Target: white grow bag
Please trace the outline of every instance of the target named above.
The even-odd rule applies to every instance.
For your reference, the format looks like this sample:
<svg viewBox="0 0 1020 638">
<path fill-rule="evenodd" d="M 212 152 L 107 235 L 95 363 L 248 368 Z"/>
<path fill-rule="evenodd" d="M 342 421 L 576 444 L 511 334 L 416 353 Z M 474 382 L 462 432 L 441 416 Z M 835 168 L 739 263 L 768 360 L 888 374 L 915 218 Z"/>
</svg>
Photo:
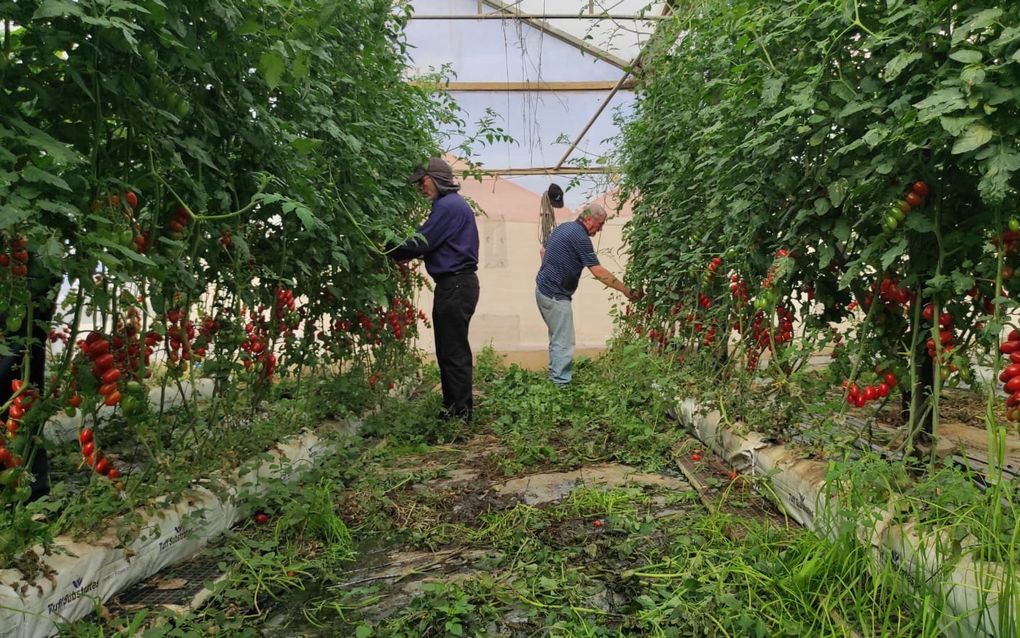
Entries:
<svg viewBox="0 0 1020 638">
<path fill-rule="evenodd" d="M 948 636 L 964 638 L 1004 636 L 1015 630 L 1017 619 L 1007 617 L 1004 628 L 1000 614 L 1000 601 L 1003 590 L 1010 591 L 1001 565 L 973 559 L 972 555 L 945 556 L 938 549 L 950 545 L 933 534 L 919 535 L 914 524 L 891 525 L 892 509 L 888 512 L 879 512 L 874 527 L 858 530 L 857 539 L 891 555 L 900 569 L 913 579 L 925 581 L 945 594 L 948 607 L 944 630 Z M 833 533 L 825 518 L 832 513 L 827 508 L 825 487 L 826 465 L 819 461 L 802 459 L 793 449 L 767 442 L 759 433 L 737 434 L 724 422 L 718 411 L 704 411 L 692 398 L 677 401 L 677 413 L 681 421 L 688 425 L 702 442 L 739 469 L 768 477 L 775 497 L 790 516 L 804 526 L 824 534 Z M 1020 599 L 1015 599 L 1009 609 L 1020 609 Z M 955 560 L 952 570 L 945 567 Z M 977 613 L 984 605 L 985 613 Z"/>
<path fill-rule="evenodd" d="M 110 531 L 95 543 L 78 543 L 66 537 L 56 537 L 51 553 L 43 556 L 41 547 L 33 548 L 53 577 L 29 583 L 18 570 L 0 570 L 0 638 L 33 638 L 55 634 L 57 623 L 76 621 L 93 612 L 97 604 L 166 567 L 194 556 L 211 540 L 233 526 L 244 513 L 239 506 L 244 497 L 264 493 L 267 481 L 292 481 L 318 459 L 333 450 L 317 434 L 306 431 L 277 444 L 269 453 L 270 457 L 252 470 L 232 472 L 223 483 L 228 486 L 220 496 L 201 486 L 185 492 L 178 502 L 157 513 L 145 513 L 142 528 L 123 545 Z"/>
</svg>

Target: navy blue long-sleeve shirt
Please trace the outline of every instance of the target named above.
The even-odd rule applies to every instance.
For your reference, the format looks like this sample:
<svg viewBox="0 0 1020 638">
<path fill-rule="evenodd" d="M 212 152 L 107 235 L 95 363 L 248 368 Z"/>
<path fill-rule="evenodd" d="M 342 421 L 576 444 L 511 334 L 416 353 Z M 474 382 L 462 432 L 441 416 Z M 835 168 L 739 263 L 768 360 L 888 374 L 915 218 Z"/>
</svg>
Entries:
<svg viewBox="0 0 1020 638">
<path fill-rule="evenodd" d="M 426 270 L 433 279 L 444 274 L 478 268 L 479 237 L 474 214 L 467 202 L 456 191 L 438 197 L 433 203 L 429 217 L 417 232 L 424 238 L 412 238 L 389 253 L 390 257 L 399 261 L 423 256 Z"/>
</svg>

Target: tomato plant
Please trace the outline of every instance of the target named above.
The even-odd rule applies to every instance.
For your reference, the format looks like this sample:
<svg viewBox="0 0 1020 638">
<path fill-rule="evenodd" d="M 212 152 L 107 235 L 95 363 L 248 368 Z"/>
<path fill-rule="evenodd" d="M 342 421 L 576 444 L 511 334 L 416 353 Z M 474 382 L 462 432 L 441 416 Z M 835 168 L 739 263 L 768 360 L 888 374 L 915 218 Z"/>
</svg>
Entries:
<svg viewBox="0 0 1020 638">
<path fill-rule="evenodd" d="M 616 160 L 622 168 L 624 193 L 634 198 L 635 217 L 625 230 L 631 253 L 628 277 L 645 291 L 643 305 L 627 319 L 643 332 L 672 335 L 663 348 L 706 347 L 692 331 L 677 331 L 671 309 L 697 307 L 697 323 L 726 326 L 732 338 L 715 341 L 720 361 L 744 363 L 756 371 L 768 350 L 769 378 L 801 366 L 792 359 L 823 349 L 831 352 L 834 377 L 848 379 L 846 400 L 854 405 L 887 398 L 895 387 L 902 387 L 903 412 L 914 425 L 935 434 L 940 385 L 969 380 L 973 357 L 996 347 L 1005 311 L 1014 307 L 1017 230 L 1010 226 L 1018 186 L 1020 121 L 993 96 L 1013 93 L 1020 83 L 1013 69 L 1020 9 L 987 0 L 961 4 L 949 1 L 857 3 L 842 11 L 805 0 L 771 3 L 743 0 L 711 3 L 662 28 L 643 62 L 643 81 L 633 116 L 625 126 Z M 746 286 L 746 295 L 720 295 L 713 280 L 703 277 L 705 256 L 722 254 L 731 283 Z M 890 384 L 869 370 L 888 361 L 897 369 Z M 800 327 L 805 346 L 786 342 L 786 327 Z M 713 305 L 695 304 L 707 296 Z"/>
<path fill-rule="evenodd" d="M 408 236 L 428 208 L 405 178 L 423 159 L 440 152 L 441 131 L 460 126 L 456 104 L 405 79 L 410 62 L 403 32 L 411 9 L 404 3 L 357 0 L 347 3 L 231 0 L 212 4 L 32 2 L 3 4 L 0 126 L 0 317 L 0 355 L 16 358 L 18 374 L 28 382 L 32 345 L 48 341 L 54 346 L 44 383 L 34 382 L 3 404 L 4 435 L 0 437 L 0 469 L 12 487 L 35 457 L 42 425 L 61 409 L 87 427 L 80 432 L 81 461 L 120 486 L 121 470 L 140 484 L 161 466 L 187 466 L 166 456 L 210 453 L 223 432 L 195 427 L 203 407 L 188 394 L 181 423 L 163 424 L 164 407 L 150 411 L 150 390 L 164 397 L 204 378 L 214 380 L 217 399 L 244 394 L 255 408 L 280 380 L 345 369 L 367 369 L 392 382 L 387 366 L 408 353 L 421 315 L 414 301 L 423 280 L 412 270 L 394 267 L 382 248 Z M 149 458 L 122 467 L 107 442 L 144 449 Z M 0 486 L 0 508 L 25 495 Z M 110 423 L 120 426 L 113 437 L 106 435 Z"/>
</svg>

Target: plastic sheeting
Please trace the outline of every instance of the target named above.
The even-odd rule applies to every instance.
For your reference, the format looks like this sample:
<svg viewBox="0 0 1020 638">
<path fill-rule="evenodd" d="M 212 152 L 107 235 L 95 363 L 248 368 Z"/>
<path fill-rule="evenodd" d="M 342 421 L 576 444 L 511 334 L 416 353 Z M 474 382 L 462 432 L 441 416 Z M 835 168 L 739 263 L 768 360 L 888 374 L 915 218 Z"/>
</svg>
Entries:
<svg viewBox="0 0 1020 638">
<path fill-rule="evenodd" d="M 80 543 L 66 537 L 58 537 L 51 552 L 44 556 L 38 547 L 33 550 L 40 555 L 44 571 L 53 575 L 29 583 L 18 570 L 0 570 L 0 638 L 32 638 L 55 634 L 57 624 L 81 619 L 93 611 L 97 604 L 168 566 L 194 556 L 211 540 L 231 527 L 245 514 L 241 506 L 246 498 L 263 493 L 269 481 L 292 481 L 317 460 L 331 451 L 331 447 L 315 433 L 308 431 L 275 445 L 268 458 L 251 468 L 233 472 L 222 481 L 226 486 L 218 495 L 203 487 L 197 487 L 183 494 L 177 503 L 167 503 L 160 512 L 142 514 L 144 523 L 129 541 L 123 542 L 113 534 L 114 524 L 99 541 Z"/>
<path fill-rule="evenodd" d="M 148 401 L 153 410 L 159 410 L 161 402 L 164 410 L 170 410 L 182 404 L 186 395 L 190 399 L 211 397 L 215 384 L 212 379 L 200 378 L 193 382 L 183 381 L 180 389 L 173 385 L 168 385 L 165 391 L 160 387 L 151 388 L 148 393 Z M 44 425 L 44 437 L 51 441 L 62 442 L 74 440 L 81 428 L 94 426 L 94 419 L 83 411 L 78 416 L 70 417 L 62 412 L 55 415 Z M 115 407 L 101 406 L 98 410 L 99 423 L 104 422 L 107 417 L 114 412 Z"/>
</svg>

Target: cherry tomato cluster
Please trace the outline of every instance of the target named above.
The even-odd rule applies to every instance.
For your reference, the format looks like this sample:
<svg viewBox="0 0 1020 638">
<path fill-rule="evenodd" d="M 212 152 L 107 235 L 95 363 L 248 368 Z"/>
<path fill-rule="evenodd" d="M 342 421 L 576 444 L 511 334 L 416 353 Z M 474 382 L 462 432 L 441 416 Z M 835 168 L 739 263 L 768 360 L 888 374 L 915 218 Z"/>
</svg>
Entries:
<svg viewBox="0 0 1020 638">
<path fill-rule="evenodd" d="M 296 305 L 292 289 L 281 289 L 276 290 L 275 298 L 274 315 L 278 320 L 277 328 L 278 334 L 292 334 L 294 330 L 298 327 L 300 320 L 296 312 Z"/>
<path fill-rule="evenodd" d="M 51 343 L 61 342 L 66 345 L 70 338 L 70 327 L 66 325 L 65 325 L 51 329 L 48 334 L 48 338 Z"/>
<path fill-rule="evenodd" d="M 24 383 L 20 379 L 16 379 L 11 382 L 11 389 L 15 396 L 8 411 L 7 420 L 5 425 L 7 434 L 12 437 L 16 435 L 25 416 L 32 405 L 38 397 L 38 393 L 37 389 L 25 387 Z"/>
<path fill-rule="evenodd" d="M 793 339 L 793 312 L 787 308 L 780 306 L 775 309 L 778 325 L 773 325 L 772 321 L 766 319 L 766 314 L 764 310 L 758 310 L 753 317 L 747 350 L 747 370 L 753 370 L 758 367 L 760 356 L 765 350 L 777 348 Z"/>
<path fill-rule="evenodd" d="M 731 295 L 737 302 L 738 308 L 748 302 L 749 297 L 747 283 L 747 282 L 736 274 L 735 273 L 730 276 L 730 289 Z"/>
<path fill-rule="evenodd" d="M 952 315 L 948 312 L 944 312 L 939 315 L 938 320 L 940 329 L 939 334 L 939 340 L 943 357 L 939 362 L 943 364 L 947 363 L 951 354 L 955 347 L 954 338 L 954 320 Z M 929 338 L 926 343 L 927 350 L 930 358 L 935 359 L 939 349 L 934 338 Z M 924 306 L 922 310 L 922 316 L 924 320 L 929 322 L 934 320 L 934 306 L 930 303 Z M 955 364 L 949 363 L 949 372 L 956 372 L 958 368 Z"/>
<path fill-rule="evenodd" d="M 369 314 L 360 310 L 355 313 L 354 322 L 341 320 L 334 322 L 333 329 L 346 337 L 357 338 L 364 344 L 380 345 L 385 338 L 391 337 L 399 341 L 413 336 L 415 324 L 420 320 L 428 326 L 428 316 L 421 310 L 416 308 L 412 301 L 399 297 L 393 297 L 386 306 L 379 306 Z"/>
<path fill-rule="evenodd" d="M 184 238 L 186 229 L 191 217 L 187 208 L 180 206 L 176 210 L 167 226 L 168 234 L 169 239 L 180 240 Z"/>
<path fill-rule="evenodd" d="M 992 245 L 998 247 L 1001 245 L 1007 254 L 1015 252 L 1017 248 L 1017 243 L 1020 238 L 1020 221 L 1016 218 L 1011 218 L 1008 229 L 998 236 L 993 236 L 991 240 Z"/>
<path fill-rule="evenodd" d="M 712 259 L 709 263 L 702 279 L 702 285 L 706 287 L 710 284 L 712 278 L 723 262 L 722 258 L 717 256 Z"/>
<path fill-rule="evenodd" d="M 27 242 L 25 238 L 21 236 L 16 236 L 10 240 L 8 246 L 10 252 L 4 253 L 0 253 L 0 267 L 10 269 L 10 273 L 13 278 L 23 278 L 27 276 L 28 272 L 28 264 L 29 256 L 27 250 Z"/>
<path fill-rule="evenodd" d="M 92 363 L 92 373 L 99 386 L 97 392 L 103 399 L 103 403 L 108 406 L 116 406 L 120 401 L 122 396 L 118 384 L 121 378 L 121 369 L 117 367 L 115 356 L 111 351 L 111 343 L 99 331 L 91 331 L 86 338 L 78 343 L 79 348 Z M 71 407 L 77 407 L 82 399 L 73 394 L 70 400 Z M 122 364 L 126 362 L 126 353 L 122 352 Z M 122 338 L 120 345 L 124 346 Z"/>
<path fill-rule="evenodd" d="M 858 408 L 864 407 L 868 403 L 888 396 L 892 390 L 897 387 L 898 380 L 896 376 L 893 372 L 885 372 L 882 376 L 881 380 L 877 384 L 867 385 L 862 389 L 855 383 L 851 383 L 844 381 L 843 388 L 846 393 L 846 400 L 848 404 Z"/>
<path fill-rule="evenodd" d="M 907 307 L 913 297 L 912 292 L 909 288 L 901 288 L 898 281 L 890 275 L 885 275 L 880 282 L 874 282 L 871 287 L 872 296 L 877 292 L 880 299 L 888 305 L 894 307 L 898 306 Z M 868 302 L 864 309 L 867 309 L 873 299 L 870 295 L 867 300 Z"/>
<path fill-rule="evenodd" d="M 81 448 L 81 452 L 87 465 L 93 468 L 96 473 L 104 476 L 114 481 L 120 478 L 121 474 L 108 458 L 96 449 L 93 428 L 86 427 L 81 430 L 78 438 Z"/>
<path fill-rule="evenodd" d="M 790 253 L 785 249 L 781 248 L 776 251 L 774 260 L 761 284 L 761 293 L 755 298 L 754 307 L 758 310 L 764 310 L 776 304 L 780 297 L 780 292 L 776 286 L 780 273 L 780 268 L 786 258 L 790 257 Z"/>
<path fill-rule="evenodd" d="M 249 371 L 256 369 L 261 372 L 263 379 L 270 379 L 275 372 L 277 361 L 275 354 L 269 349 L 270 339 L 267 322 L 264 317 L 264 309 L 260 307 L 257 311 L 252 309 L 249 314 L 250 320 L 245 326 L 246 339 L 239 345 L 243 352 L 242 361 L 245 369 Z"/>
<path fill-rule="evenodd" d="M 1020 331 L 1013 329 L 1009 334 L 1006 341 L 1001 342 L 999 349 L 1001 353 L 1008 356 L 1010 361 L 1000 374 L 999 379 L 1003 384 L 1003 391 L 1009 395 L 1006 401 L 1007 413 L 1007 419 L 1015 422 L 1020 421 Z"/>
<path fill-rule="evenodd" d="M 929 188 L 925 182 L 921 181 L 916 181 L 910 188 L 904 197 L 893 205 L 884 220 L 884 226 L 886 230 L 891 231 L 895 230 L 899 224 L 911 210 L 923 206 L 929 193 Z"/>
<path fill-rule="evenodd" d="M 168 352 L 167 356 L 170 363 L 175 364 L 179 361 L 189 361 L 193 358 L 201 358 L 205 356 L 206 351 L 204 347 L 193 345 L 196 335 L 196 328 L 184 310 L 178 308 L 169 310 L 165 313 Z"/>
</svg>

